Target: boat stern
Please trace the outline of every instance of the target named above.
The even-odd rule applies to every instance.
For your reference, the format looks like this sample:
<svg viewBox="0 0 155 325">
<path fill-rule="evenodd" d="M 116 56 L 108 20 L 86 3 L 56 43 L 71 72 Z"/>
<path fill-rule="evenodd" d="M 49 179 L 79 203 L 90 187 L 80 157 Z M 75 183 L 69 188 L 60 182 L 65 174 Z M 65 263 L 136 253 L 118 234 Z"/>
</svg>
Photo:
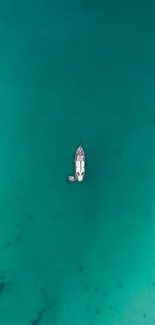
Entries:
<svg viewBox="0 0 155 325">
<path fill-rule="evenodd" d="M 82 182 L 84 178 L 83 175 L 77 175 L 77 180 L 78 182 Z"/>
</svg>

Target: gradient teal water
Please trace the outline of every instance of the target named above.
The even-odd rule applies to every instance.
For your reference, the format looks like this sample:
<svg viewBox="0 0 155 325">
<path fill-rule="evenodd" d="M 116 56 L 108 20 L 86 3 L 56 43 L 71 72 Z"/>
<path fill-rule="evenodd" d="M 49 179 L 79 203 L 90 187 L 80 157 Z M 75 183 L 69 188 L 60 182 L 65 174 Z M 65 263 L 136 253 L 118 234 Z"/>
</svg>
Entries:
<svg viewBox="0 0 155 325">
<path fill-rule="evenodd" d="M 0 179 L 0 325 L 129 325 L 154 324 L 155 320 L 155 76 L 155 6 L 150 2 L 121 2 L 117 3 L 108 2 L 103 5 L 98 1 L 50 2 L 25 1 L 17 2 L 5 1 L 0 3 Z M 73 172 L 73 157 L 81 137 L 87 158 L 86 178 L 83 184 L 69 184 L 66 180 Z"/>
</svg>

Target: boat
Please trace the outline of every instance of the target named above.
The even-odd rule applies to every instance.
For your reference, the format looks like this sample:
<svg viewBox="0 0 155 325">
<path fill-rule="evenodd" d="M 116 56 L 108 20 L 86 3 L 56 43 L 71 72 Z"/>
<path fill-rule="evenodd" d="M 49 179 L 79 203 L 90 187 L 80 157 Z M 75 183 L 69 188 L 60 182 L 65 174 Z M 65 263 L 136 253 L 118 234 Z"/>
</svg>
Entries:
<svg viewBox="0 0 155 325">
<path fill-rule="evenodd" d="M 80 145 L 77 149 L 75 155 L 75 161 L 74 159 L 75 167 L 75 176 L 68 176 L 68 180 L 71 182 L 82 182 L 84 180 L 85 172 L 85 154 L 84 150 L 82 146 L 82 144 L 80 144 Z"/>
</svg>

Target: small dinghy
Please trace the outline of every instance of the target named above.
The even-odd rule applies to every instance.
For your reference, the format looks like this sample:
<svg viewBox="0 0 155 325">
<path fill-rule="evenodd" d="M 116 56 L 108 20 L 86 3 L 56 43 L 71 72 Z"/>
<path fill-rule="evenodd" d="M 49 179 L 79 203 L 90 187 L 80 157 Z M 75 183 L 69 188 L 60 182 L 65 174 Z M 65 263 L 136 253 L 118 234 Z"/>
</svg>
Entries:
<svg viewBox="0 0 155 325">
<path fill-rule="evenodd" d="M 68 176 L 68 180 L 71 182 L 76 182 L 74 181 L 82 182 L 84 178 L 85 174 L 85 153 L 83 148 L 81 144 L 77 149 L 75 155 L 75 177 L 73 176 Z"/>
</svg>

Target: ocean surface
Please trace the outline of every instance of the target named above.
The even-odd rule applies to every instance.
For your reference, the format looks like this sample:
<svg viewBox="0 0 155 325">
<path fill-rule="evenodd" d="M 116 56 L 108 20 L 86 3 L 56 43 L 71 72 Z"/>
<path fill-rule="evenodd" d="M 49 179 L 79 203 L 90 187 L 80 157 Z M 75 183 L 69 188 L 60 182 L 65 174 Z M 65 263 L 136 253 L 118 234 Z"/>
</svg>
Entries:
<svg viewBox="0 0 155 325">
<path fill-rule="evenodd" d="M 2 0 L 0 6 L 0 325 L 153 325 L 155 321 L 155 5 L 150 1 L 104 1 L 38 1 L 20 1 Z M 83 183 L 68 183 L 67 176 L 73 175 L 75 151 L 81 140 L 86 154 L 86 175 Z"/>
</svg>

